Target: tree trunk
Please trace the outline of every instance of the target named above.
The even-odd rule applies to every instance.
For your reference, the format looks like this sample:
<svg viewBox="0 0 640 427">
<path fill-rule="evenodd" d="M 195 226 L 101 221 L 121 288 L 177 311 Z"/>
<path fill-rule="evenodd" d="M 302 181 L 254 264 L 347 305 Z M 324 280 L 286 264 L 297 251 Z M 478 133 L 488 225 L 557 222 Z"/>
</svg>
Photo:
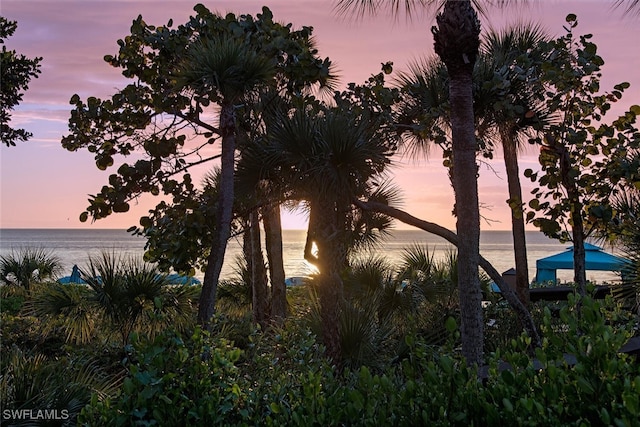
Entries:
<svg viewBox="0 0 640 427">
<path fill-rule="evenodd" d="M 570 215 L 572 226 L 572 234 L 574 253 L 573 252 L 574 264 L 574 281 L 577 287 L 579 294 L 583 296 L 586 294 L 586 266 L 584 242 L 585 237 L 584 230 L 584 225 L 582 217 L 582 207 L 576 181 L 572 173 L 571 161 L 569 151 L 564 145 L 560 145 L 559 150 L 559 164 L 562 184 L 566 191 L 568 200 L 570 201 Z"/>
<path fill-rule="evenodd" d="M 314 209 L 310 207 L 309 214 L 308 227 L 304 250 L 304 259 L 313 265 L 318 269 L 318 259 L 316 255 L 313 251 L 313 244 L 317 241 L 316 230 L 320 230 L 319 218 L 320 214 L 316 212 L 318 209 Z"/>
<path fill-rule="evenodd" d="M 482 298 L 479 277 L 479 248 L 480 224 L 477 179 L 477 167 L 476 158 L 477 146 L 474 131 L 473 108 L 470 102 L 472 82 L 470 77 L 460 75 L 459 78 L 450 78 L 450 94 L 453 147 L 452 153 L 453 159 L 452 180 L 455 194 L 456 228 L 459 237 L 458 256 L 458 268 L 460 304 L 462 320 L 462 352 L 468 363 L 481 365 L 483 361 L 483 318 L 481 306 Z"/>
<path fill-rule="evenodd" d="M 482 297 L 479 276 L 479 247 L 480 225 L 477 178 L 478 169 L 476 161 L 477 145 L 475 134 L 473 105 L 472 80 L 473 67 L 478 54 L 480 26 L 477 16 L 469 1 L 447 0 L 442 13 L 437 16 L 438 27 L 433 29 L 435 50 L 446 66 L 450 78 L 449 83 L 450 117 L 452 136 L 452 180 L 455 196 L 456 228 L 459 239 L 458 252 L 458 281 L 462 326 L 461 324 L 462 353 L 468 364 L 483 365 L 484 325 L 482 309 Z"/>
<path fill-rule="evenodd" d="M 574 266 L 574 281 L 577 285 L 578 293 L 582 296 L 586 295 L 586 264 L 584 226 L 581 209 L 581 204 L 574 202 L 572 206 L 572 210 L 571 214 L 572 220 L 573 256 Z"/>
<path fill-rule="evenodd" d="M 258 324 L 263 328 L 267 327 L 268 313 L 268 293 L 267 278 L 261 244 L 258 210 L 254 209 L 249 214 L 248 226 L 243 239 L 244 250 L 250 277 L 250 284 L 252 291 L 252 305 L 253 319 L 254 323 Z"/>
<path fill-rule="evenodd" d="M 283 257 L 282 226 L 281 227 L 280 205 L 268 205 L 263 208 L 263 220 L 265 231 L 265 239 L 270 276 L 271 288 L 271 319 L 280 325 L 286 317 L 287 313 L 287 306 L 285 276 Z"/>
<path fill-rule="evenodd" d="M 219 196 L 217 206 L 217 223 L 211 250 L 207 260 L 207 265 L 204 276 L 203 285 L 199 301 L 198 322 L 206 329 L 210 329 L 212 317 L 215 311 L 215 307 L 217 288 L 226 250 L 227 242 L 230 236 L 231 223 L 233 214 L 235 157 L 236 133 L 234 106 L 223 104 L 220 113 L 221 157 L 221 170 Z"/>
<path fill-rule="evenodd" d="M 480 265 L 499 288 L 502 294 L 516 314 L 532 340 L 534 346 L 541 347 L 542 343 L 541 339 L 530 313 L 501 275 L 487 260 L 480 256 L 479 261 Z M 379 212 L 394 218 L 404 223 L 418 228 L 441 237 L 458 247 L 459 243 L 458 235 L 443 227 L 433 223 L 419 219 L 403 211 L 378 202 L 364 202 L 355 200 L 354 204 L 362 209 Z"/>
<path fill-rule="evenodd" d="M 525 223 L 523 209 L 522 193 L 519 175 L 517 152 L 517 145 L 506 132 L 501 132 L 502 144 L 509 191 L 509 204 L 511 208 L 511 221 L 516 274 L 516 292 L 520 300 L 525 306 L 529 304 L 529 288 L 528 265 L 526 243 Z"/>
<path fill-rule="evenodd" d="M 342 359 L 340 324 L 340 316 L 343 299 L 343 284 L 340 274 L 340 262 L 342 258 L 342 249 L 336 225 L 336 218 L 335 203 L 325 198 L 311 203 L 309 234 L 312 240 L 307 242 L 309 247 L 312 241 L 316 244 L 318 251 L 317 257 L 314 258 L 319 271 L 319 279 L 318 290 L 320 302 L 320 315 L 322 323 L 322 334 L 323 342 L 326 348 L 327 355 L 335 365 L 340 366 Z"/>
</svg>

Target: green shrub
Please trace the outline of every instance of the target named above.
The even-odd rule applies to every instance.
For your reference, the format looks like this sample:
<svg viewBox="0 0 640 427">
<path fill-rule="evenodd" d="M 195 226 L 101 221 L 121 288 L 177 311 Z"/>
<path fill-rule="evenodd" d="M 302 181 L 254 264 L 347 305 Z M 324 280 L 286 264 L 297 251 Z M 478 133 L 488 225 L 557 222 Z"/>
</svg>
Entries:
<svg viewBox="0 0 640 427">
<path fill-rule="evenodd" d="M 50 284 L 35 292 L 29 304 L 30 312 L 42 319 L 61 322 L 68 341 L 78 343 L 87 343 L 99 336 L 114 333 L 118 335 L 123 346 L 127 343 L 132 332 L 143 333 L 152 336 L 170 327 L 177 328 L 188 328 L 194 323 L 194 305 L 197 300 L 197 288 L 184 285 L 170 285 L 165 275 L 161 274 L 154 266 L 134 258 L 127 258 L 104 252 L 100 257 L 90 258 L 88 270 L 80 272 L 87 285 L 67 284 Z"/>
<path fill-rule="evenodd" d="M 107 375 L 93 359 L 78 357 L 49 358 L 41 353 L 25 352 L 15 347 L 4 354 L 0 379 L 0 405 L 3 410 L 2 416 L 3 422 L 9 421 L 9 425 L 37 425 L 34 421 L 19 416 L 13 419 L 11 414 L 30 410 L 35 411 L 55 411 L 59 420 L 51 421 L 52 425 L 75 425 L 77 416 L 81 410 L 90 400 L 93 392 L 96 401 L 118 389 L 119 377 Z"/>
<path fill-rule="evenodd" d="M 127 364 L 128 374 L 117 397 L 100 401 L 96 395 L 80 415 L 80 422 L 87 425 L 106 426 L 141 425 L 179 426 L 188 425 L 218 425 L 243 419 L 242 411 L 243 393 L 237 383 L 239 373 L 234 364 L 240 356 L 240 350 L 233 348 L 224 340 L 214 339 L 206 332 L 197 329 L 189 338 L 185 339 L 175 332 L 165 332 L 151 341 L 143 339 L 131 346 Z"/>
<path fill-rule="evenodd" d="M 7 297 L 3 296 L 0 297 L 0 313 L 3 313 L 11 315 L 17 315 L 23 307 L 25 301 L 25 297 L 21 295 L 12 295 Z"/>
<path fill-rule="evenodd" d="M 366 367 L 340 374 L 326 364 L 305 362 L 306 370 L 289 366 L 284 370 L 275 368 L 284 362 L 277 361 L 269 373 L 254 382 L 271 379 L 270 387 L 257 390 L 263 396 L 261 410 L 253 412 L 267 425 L 319 425 L 381 426 L 410 425 L 449 426 L 488 425 L 640 425 L 638 398 L 640 394 L 640 365 L 617 351 L 629 337 L 622 313 L 608 309 L 610 302 L 602 303 L 587 298 L 581 301 L 579 310 L 576 301 L 571 301 L 554 316 L 549 309 L 542 316 L 547 327 L 544 347 L 536 352 L 536 362 L 526 353 L 531 341 L 525 336 L 511 340 L 507 348 L 492 354 L 488 361 L 487 378 L 481 381 L 475 368 L 468 367 L 459 355 L 442 348 L 436 353 L 428 342 L 418 336 L 409 341 L 409 357 L 376 375 Z M 290 342 L 290 349 L 294 353 L 305 349 Z M 564 328 L 557 327 L 561 320 Z"/>
<path fill-rule="evenodd" d="M 61 262 L 59 258 L 49 251 L 41 248 L 24 248 L 16 251 L 12 251 L 10 255 L 0 255 L 0 283 L 7 285 L 21 286 L 28 291 L 33 284 L 49 280 L 54 279 L 61 270 Z"/>
<path fill-rule="evenodd" d="M 407 353 L 404 357 L 375 370 L 366 366 L 340 371 L 330 364 L 315 336 L 304 321 L 292 319 L 285 326 L 251 335 L 243 357 L 223 339 L 214 339 L 198 331 L 185 341 L 175 334 L 164 334 L 155 341 L 136 345 L 128 361 L 129 374 L 118 397 L 101 402 L 96 399 L 84 410 L 81 420 L 90 425 L 224 425 L 309 426 L 341 425 L 358 426 L 439 426 L 506 425 L 595 426 L 605 425 L 640 426 L 640 364 L 618 351 L 630 336 L 628 317 L 613 306 L 611 299 L 601 302 L 586 298 L 577 301 L 572 298 L 556 312 L 546 309 L 541 315 L 545 345 L 536 351 L 535 359 L 529 355 L 530 339 L 523 335 L 512 339 L 487 357 L 487 366 L 479 373 L 475 367 L 469 367 L 453 346 L 455 336 L 446 347 L 436 347 L 419 333 L 406 336 Z M 452 323 L 447 330 L 457 329 Z"/>
<path fill-rule="evenodd" d="M 571 296 L 567 304 L 555 316 L 547 307 L 543 320 L 544 343 L 542 348 L 536 350 L 536 364 L 525 354 L 529 341 L 523 337 L 512 341 L 507 351 L 495 354 L 482 398 L 478 403 L 486 415 L 483 421 L 489 424 L 498 423 L 513 425 L 615 425 L 640 426 L 640 407 L 637 402 L 640 391 L 640 366 L 631 358 L 618 352 L 621 346 L 629 339 L 631 329 L 625 320 L 627 316 L 615 308 L 611 309 L 611 301 L 599 302 L 589 298 L 577 300 Z M 498 361 L 509 363 L 510 369 L 498 369 Z"/>
</svg>

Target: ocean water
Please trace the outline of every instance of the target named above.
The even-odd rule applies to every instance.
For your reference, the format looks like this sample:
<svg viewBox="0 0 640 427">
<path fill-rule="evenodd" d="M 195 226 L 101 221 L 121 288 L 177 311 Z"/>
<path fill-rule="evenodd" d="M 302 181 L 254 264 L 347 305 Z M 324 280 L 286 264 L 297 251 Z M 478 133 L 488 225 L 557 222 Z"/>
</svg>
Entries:
<svg viewBox="0 0 640 427">
<path fill-rule="evenodd" d="M 103 229 L 0 229 L 0 255 L 7 255 L 24 248 L 35 248 L 47 250 L 61 259 L 64 269 L 64 275 L 70 275 L 73 265 L 86 266 L 90 257 L 98 256 L 104 251 L 114 251 L 125 256 L 142 257 L 146 240 L 138 236 L 132 236 L 123 230 Z M 393 264 L 399 263 L 405 249 L 416 244 L 427 246 L 436 259 L 442 258 L 454 247 L 441 238 L 419 230 L 396 230 L 369 253 L 381 256 Z M 483 231 L 481 235 L 481 253 L 500 273 L 514 267 L 511 231 Z M 306 230 L 283 230 L 284 263 L 287 277 L 304 276 L 313 272 L 313 267 L 303 259 Z M 563 251 L 569 246 L 550 239 L 538 232 L 528 231 L 527 236 L 528 260 L 530 281 L 535 277 L 535 260 Z M 221 277 L 230 278 L 234 276 L 235 258 L 241 254 L 241 239 L 232 239 L 229 243 Z M 608 272 L 587 271 L 587 279 L 598 282 L 618 280 L 617 274 Z M 569 270 L 558 270 L 558 278 L 562 281 L 572 281 L 573 272 Z M 195 276 L 202 279 L 204 273 L 198 272 Z"/>
</svg>

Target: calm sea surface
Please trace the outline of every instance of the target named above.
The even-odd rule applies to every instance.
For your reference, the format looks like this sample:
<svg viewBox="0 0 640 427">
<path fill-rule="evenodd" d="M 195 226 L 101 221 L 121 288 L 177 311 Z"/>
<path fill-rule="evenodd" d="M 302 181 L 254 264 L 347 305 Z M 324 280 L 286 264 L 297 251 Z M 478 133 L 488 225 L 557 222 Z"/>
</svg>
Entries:
<svg viewBox="0 0 640 427">
<path fill-rule="evenodd" d="M 0 255 L 7 255 L 24 248 L 34 248 L 43 249 L 51 252 L 61 259 L 66 273 L 62 275 L 69 275 L 74 264 L 82 267 L 86 265 L 90 256 L 94 257 L 100 255 L 102 251 L 115 251 L 119 254 L 141 258 L 144 252 L 145 240 L 140 237 L 132 236 L 123 230 L 101 229 L 0 229 Z M 437 260 L 453 247 L 445 240 L 422 231 L 396 230 L 372 252 L 377 255 L 382 256 L 392 263 L 397 262 L 402 256 L 404 249 L 416 244 L 426 245 Z M 481 235 L 481 253 L 498 271 L 502 272 L 514 267 L 511 232 L 507 231 L 484 231 Z M 285 270 L 288 277 L 308 275 L 313 268 L 302 258 L 306 232 L 302 230 L 283 230 L 283 238 Z M 539 232 L 529 231 L 527 235 L 529 274 L 531 281 L 535 275 L 535 260 L 566 250 L 569 244 L 562 244 L 549 239 Z M 230 240 L 222 272 L 222 278 L 231 278 L 234 274 L 234 260 L 241 252 L 240 240 Z M 587 271 L 587 278 L 594 281 L 614 280 L 618 277 L 613 273 Z M 573 273 L 567 270 L 558 270 L 558 278 L 564 281 L 571 280 Z M 196 276 L 202 279 L 203 273 L 199 272 Z"/>
</svg>

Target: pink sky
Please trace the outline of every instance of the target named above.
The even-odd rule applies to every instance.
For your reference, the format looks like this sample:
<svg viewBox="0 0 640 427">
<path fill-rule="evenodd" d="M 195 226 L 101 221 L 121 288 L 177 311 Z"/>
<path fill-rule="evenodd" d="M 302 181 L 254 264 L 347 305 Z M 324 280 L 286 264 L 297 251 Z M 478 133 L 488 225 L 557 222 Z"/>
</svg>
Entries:
<svg viewBox="0 0 640 427">
<path fill-rule="evenodd" d="M 58 1 L 2 0 L 1 14 L 9 19 L 18 21 L 18 31 L 7 42 L 8 47 L 30 57 L 43 56 L 41 77 L 32 81 L 21 105 L 13 114 L 13 126 L 26 128 L 35 135 L 30 141 L 11 148 L 0 147 L 0 228 L 127 228 L 138 223 L 138 218 L 157 202 L 152 196 L 144 197 L 127 214 L 116 214 L 92 224 L 79 222 L 78 216 L 87 207 L 87 194 L 96 194 L 112 171 L 101 172 L 95 167 L 93 155 L 85 151 L 72 153 L 61 148 L 60 139 L 66 132 L 70 108 L 68 101 L 75 92 L 83 98 L 90 96 L 108 97 L 128 82 L 116 70 L 102 61 L 103 55 L 117 53 L 117 40 L 127 35 L 132 21 L 140 13 L 148 24 L 162 25 L 172 18 L 175 26 L 187 20 L 196 1 L 132 1 L 64 0 Z M 358 21 L 337 17 L 330 1 L 286 0 L 203 1 L 213 11 L 257 14 L 264 3 L 270 7 L 276 20 L 313 27 L 320 54 L 330 58 L 340 71 L 342 87 L 351 82 L 361 82 L 379 70 L 382 62 L 393 61 L 396 70 L 403 70 L 411 59 L 434 54 L 430 29 L 434 21 L 428 15 L 407 23 L 383 16 Z M 622 10 L 610 11 L 611 1 L 565 1 L 537 0 L 530 7 L 492 12 L 491 18 L 482 18 L 484 28 L 522 20 L 541 22 L 551 35 L 561 35 L 566 14 L 575 12 L 579 18 L 578 34 L 592 33 L 606 64 L 603 69 L 602 89 L 611 89 L 614 84 L 627 81 L 632 85 L 613 113 L 619 113 L 630 105 L 640 103 L 640 18 L 623 17 Z M 454 229 L 456 220 L 451 216 L 453 194 L 439 152 L 434 150 L 427 158 L 416 160 L 396 159 L 394 182 L 403 189 L 403 208 L 417 217 Z M 495 160 L 481 168 L 479 190 L 484 216 L 492 222 L 482 224 L 483 229 L 502 230 L 510 228 L 506 181 L 502 160 L 498 154 Z M 304 228 L 304 217 L 285 213 L 284 228 Z M 522 157 L 520 169 L 537 168 L 537 153 L 531 152 Z M 530 184 L 523 179 L 525 197 L 529 195 Z"/>
</svg>

